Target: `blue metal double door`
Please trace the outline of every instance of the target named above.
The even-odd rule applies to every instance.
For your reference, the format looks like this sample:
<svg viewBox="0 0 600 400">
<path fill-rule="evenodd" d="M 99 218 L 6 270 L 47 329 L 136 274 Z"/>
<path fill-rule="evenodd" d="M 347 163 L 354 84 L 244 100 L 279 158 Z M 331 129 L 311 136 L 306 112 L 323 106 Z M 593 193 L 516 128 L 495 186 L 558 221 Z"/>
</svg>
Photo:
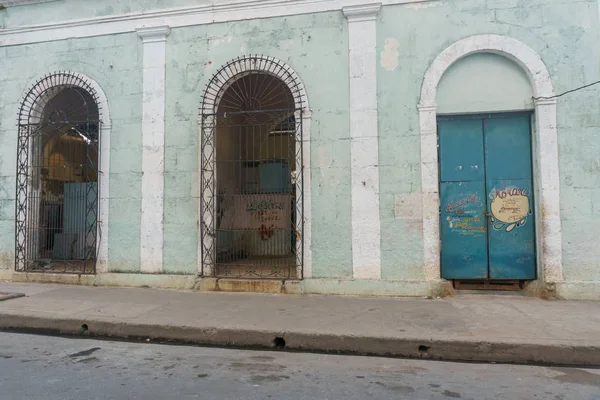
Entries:
<svg viewBox="0 0 600 400">
<path fill-rule="evenodd" d="M 536 278 L 535 234 L 531 150 L 530 114 L 493 114 L 485 116 L 451 117 L 439 117 L 438 122 L 440 194 L 441 248 L 442 278 L 449 279 L 529 280 Z"/>
</svg>

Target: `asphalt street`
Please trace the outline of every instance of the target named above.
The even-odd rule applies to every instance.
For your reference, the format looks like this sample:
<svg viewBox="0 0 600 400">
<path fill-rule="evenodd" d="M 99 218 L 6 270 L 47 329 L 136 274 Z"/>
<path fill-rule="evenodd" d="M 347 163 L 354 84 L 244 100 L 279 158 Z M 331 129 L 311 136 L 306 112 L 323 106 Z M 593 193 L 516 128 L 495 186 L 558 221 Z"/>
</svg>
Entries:
<svg viewBox="0 0 600 400">
<path fill-rule="evenodd" d="M 492 364 L 474 364 L 367 357 L 224 349 L 53 337 L 0 332 L 0 399 L 14 400 L 29 399 L 59 400 L 78 399 L 220 399 L 453 399 L 550 399 L 555 400 L 600 399 L 600 370 L 592 369 Z"/>
</svg>

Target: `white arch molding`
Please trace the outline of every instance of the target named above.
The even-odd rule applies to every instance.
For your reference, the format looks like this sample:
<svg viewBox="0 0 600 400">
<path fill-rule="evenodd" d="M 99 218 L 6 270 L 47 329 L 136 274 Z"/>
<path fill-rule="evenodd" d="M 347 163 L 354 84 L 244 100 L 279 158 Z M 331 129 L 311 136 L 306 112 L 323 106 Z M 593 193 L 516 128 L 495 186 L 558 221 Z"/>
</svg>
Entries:
<svg viewBox="0 0 600 400">
<path fill-rule="evenodd" d="M 98 174 L 99 178 L 99 196 L 97 226 L 97 248 L 96 273 L 101 273 L 108 272 L 108 244 L 109 222 L 109 191 L 110 157 L 111 120 L 107 96 L 101 86 L 93 79 L 87 75 L 75 72 L 67 71 L 65 73 L 84 83 L 85 82 L 94 93 L 97 103 L 99 113 L 100 125 L 100 141 Z M 32 89 L 46 80 L 50 79 L 51 75 L 37 79 L 27 87 Z M 34 107 L 39 109 L 38 115 L 46 104 L 35 104 Z M 60 82 L 56 82 L 56 89 L 60 88 Z M 82 89 L 86 90 L 89 88 L 81 87 Z"/>
<path fill-rule="evenodd" d="M 310 145 L 311 113 L 304 83 L 294 69 L 282 60 L 268 56 L 249 55 L 240 57 L 229 62 L 224 66 L 211 78 L 205 92 L 198 119 L 199 138 L 198 157 L 198 180 L 201 181 L 203 150 L 205 154 L 215 151 L 213 143 L 204 143 L 207 132 L 203 132 L 202 115 L 216 114 L 221 98 L 234 81 L 252 72 L 262 72 L 280 79 L 290 90 L 294 99 L 296 111 L 295 115 L 296 121 L 301 121 L 297 128 L 302 130 L 302 193 L 296 199 L 297 204 L 303 211 L 302 215 L 303 221 L 302 255 L 303 259 L 302 271 L 298 271 L 298 276 L 305 278 L 312 278 L 312 243 L 311 180 Z M 213 219 L 215 215 L 210 215 L 202 210 L 202 202 L 217 201 L 209 198 L 216 197 L 215 190 L 204 190 L 199 184 L 199 221 L 197 259 L 197 269 L 198 273 L 208 277 L 214 274 L 208 265 L 203 265 L 202 251 L 204 246 L 201 234 L 203 226 L 213 226 L 211 221 L 205 220 L 209 218 Z M 205 124 L 207 130 L 212 130 L 213 121 Z M 206 240 L 215 240 L 208 234 Z M 216 172 L 216 164 L 212 169 Z M 213 119 L 216 117 L 207 117 Z"/>
<path fill-rule="evenodd" d="M 515 39 L 500 35 L 486 34 L 467 37 L 452 44 L 439 54 L 425 73 L 419 106 L 421 149 L 421 173 L 424 251 L 424 268 L 425 278 L 430 281 L 441 279 L 440 255 L 438 162 L 436 104 L 437 87 L 445 71 L 458 60 L 472 54 L 485 52 L 498 54 L 507 57 L 519 65 L 527 74 L 533 88 L 534 97 L 541 99 L 535 101 L 535 124 L 532 147 L 533 151 L 535 199 L 537 228 L 538 278 L 547 284 L 563 282 L 562 263 L 562 237 L 560 209 L 556 98 L 544 99 L 555 95 L 548 70 L 538 54 L 526 45 Z"/>
</svg>

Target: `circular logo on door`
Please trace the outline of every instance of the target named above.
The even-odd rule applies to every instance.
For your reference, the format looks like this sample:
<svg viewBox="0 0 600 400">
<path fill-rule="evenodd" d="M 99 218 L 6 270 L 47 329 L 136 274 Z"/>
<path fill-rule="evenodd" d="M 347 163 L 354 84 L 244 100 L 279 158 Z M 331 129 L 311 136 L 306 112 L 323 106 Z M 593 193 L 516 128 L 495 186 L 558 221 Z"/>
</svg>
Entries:
<svg viewBox="0 0 600 400">
<path fill-rule="evenodd" d="M 516 187 L 508 187 L 500 189 L 493 189 L 490 194 L 491 202 L 491 223 L 494 229 L 498 230 L 505 229 L 507 233 L 511 231 L 516 227 L 523 226 L 527 221 L 527 216 L 531 214 L 531 210 L 529 200 L 530 190 Z"/>
</svg>

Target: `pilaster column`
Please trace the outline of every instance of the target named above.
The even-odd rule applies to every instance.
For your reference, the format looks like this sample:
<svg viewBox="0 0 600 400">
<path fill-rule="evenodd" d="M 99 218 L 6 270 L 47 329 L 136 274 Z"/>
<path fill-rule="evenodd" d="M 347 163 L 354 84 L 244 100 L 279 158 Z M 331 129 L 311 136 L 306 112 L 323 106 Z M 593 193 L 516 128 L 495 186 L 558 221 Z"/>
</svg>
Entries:
<svg viewBox="0 0 600 400">
<path fill-rule="evenodd" d="M 142 203 L 140 260 L 141 264 L 141 271 L 145 273 L 161 273 L 163 269 L 164 219 L 164 147 L 165 125 L 165 81 L 166 59 L 166 37 L 170 34 L 170 29 L 167 25 L 158 27 L 150 27 L 138 28 L 137 32 L 143 42 L 143 95 L 142 140 L 143 147 L 142 162 Z"/>
<path fill-rule="evenodd" d="M 99 187 L 99 216 L 98 223 L 100 227 L 97 237 L 97 243 L 99 241 L 96 270 L 97 273 L 104 273 L 108 272 L 108 248 L 109 214 L 110 185 L 109 184 L 110 174 L 111 124 L 107 123 L 100 126 L 100 164 Z"/>
<path fill-rule="evenodd" d="M 437 113 L 435 104 L 420 104 L 418 107 L 419 113 L 421 136 L 421 178 L 423 225 L 424 267 L 425 279 L 429 281 L 440 280 L 440 249 L 439 216 L 439 193 L 438 170 L 437 135 Z"/>
<path fill-rule="evenodd" d="M 542 230 L 541 259 L 545 284 L 564 282 L 562 267 L 562 226 L 560 214 L 560 189 L 559 166 L 557 122 L 557 101 L 555 97 L 551 99 L 540 99 L 535 101 L 535 115 L 537 132 L 538 136 L 543 135 L 543 141 L 540 136 L 535 142 L 537 149 L 538 186 L 541 194 L 541 208 L 543 212 L 538 214 L 542 217 L 541 226 Z"/>
<path fill-rule="evenodd" d="M 352 224 L 352 245 L 353 277 L 357 279 L 381 279 L 381 243 L 379 185 L 377 87 L 376 18 L 382 3 L 369 4 L 346 7 L 342 9 L 348 21 L 349 33 L 350 118 Z"/>
</svg>

